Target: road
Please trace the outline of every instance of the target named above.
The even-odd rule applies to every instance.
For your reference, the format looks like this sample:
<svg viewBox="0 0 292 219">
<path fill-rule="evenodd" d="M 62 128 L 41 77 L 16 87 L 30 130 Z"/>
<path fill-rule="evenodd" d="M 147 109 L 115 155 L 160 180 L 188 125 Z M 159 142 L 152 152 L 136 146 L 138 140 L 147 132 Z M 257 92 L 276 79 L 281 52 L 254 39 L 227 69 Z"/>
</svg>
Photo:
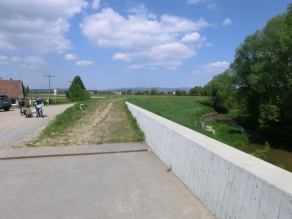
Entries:
<svg viewBox="0 0 292 219">
<path fill-rule="evenodd" d="M 30 136 L 37 133 L 45 127 L 49 122 L 55 118 L 55 116 L 65 111 L 69 107 L 73 106 L 73 104 L 67 104 L 63 105 L 53 105 L 44 107 L 44 118 L 34 118 L 36 117 L 27 118 L 24 116 L 20 116 L 20 109 L 12 109 L 9 111 L 0 110 L 1 131 L 0 134 L 0 150 L 4 150 L 9 149 L 13 147 L 21 147 L 25 146 L 25 140 Z"/>
</svg>

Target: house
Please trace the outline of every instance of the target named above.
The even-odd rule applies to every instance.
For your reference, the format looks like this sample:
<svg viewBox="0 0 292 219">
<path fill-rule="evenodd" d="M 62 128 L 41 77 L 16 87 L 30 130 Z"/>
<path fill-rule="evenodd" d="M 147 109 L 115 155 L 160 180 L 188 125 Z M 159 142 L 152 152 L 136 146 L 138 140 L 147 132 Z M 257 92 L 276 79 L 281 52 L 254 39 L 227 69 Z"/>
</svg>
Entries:
<svg viewBox="0 0 292 219">
<path fill-rule="evenodd" d="M 5 95 L 9 98 L 11 99 L 12 105 L 17 106 L 20 99 L 23 98 L 24 98 L 24 94 L 23 83 L 21 80 L 11 80 L 13 79 L 7 80 L 2 80 L 0 77 L 0 95 Z"/>
<path fill-rule="evenodd" d="M 121 92 L 111 92 L 118 95 L 121 95 Z"/>
</svg>

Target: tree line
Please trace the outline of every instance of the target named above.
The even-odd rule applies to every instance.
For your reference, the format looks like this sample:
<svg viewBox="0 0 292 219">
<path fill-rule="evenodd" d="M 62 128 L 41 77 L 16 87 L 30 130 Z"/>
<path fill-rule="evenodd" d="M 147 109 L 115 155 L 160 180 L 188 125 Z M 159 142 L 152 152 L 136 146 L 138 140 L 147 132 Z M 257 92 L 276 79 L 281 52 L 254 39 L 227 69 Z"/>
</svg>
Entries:
<svg viewBox="0 0 292 219">
<path fill-rule="evenodd" d="M 263 29 L 255 31 L 255 33 L 246 37 L 243 43 L 236 49 L 235 58 L 226 71 L 216 76 L 206 85 L 210 91 L 211 98 L 213 106 L 218 112 L 226 112 L 230 109 L 237 109 L 238 111 L 232 115 L 238 120 L 247 125 L 255 127 L 258 131 L 272 135 L 288 142 L 292 142 L 292 137 L 289 137 L 292 130 L 292 47 L 292 3 L 287 6 L 286 13 L 281 14 L 274 17 L 268 21 Z"/>
</svg>

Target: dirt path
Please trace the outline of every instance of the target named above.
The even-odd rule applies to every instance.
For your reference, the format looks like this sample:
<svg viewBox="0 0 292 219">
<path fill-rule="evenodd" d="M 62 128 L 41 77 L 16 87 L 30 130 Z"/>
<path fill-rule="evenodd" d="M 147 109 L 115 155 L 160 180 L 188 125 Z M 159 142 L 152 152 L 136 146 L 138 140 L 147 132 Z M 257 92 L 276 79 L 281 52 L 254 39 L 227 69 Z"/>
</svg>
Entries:
<svg viewBox="0 0 292 219">
<path fill-rule="evenodd" d="M 44 146 L 87 145 L 99 144 L 106 143 L 129 142 L 134 140 L 136 134 L 128 117 L 126 111 L 127 110 L 123 100 L 119 99 L 115 100 L 111 99 L 106 99 L 102 101 L 97 101 L 95 106 L 92 109 L 84 111 L 84 116 L 73 126 L 71 126 L 64 130 L 62 134 L 54 133 L 54 137 L 50 138 L 45 138 L 41 141 L 35 144 L 38 146 Z"/>
<path fill-rule="evenodd" d="M 38 133 L 52 120 L 59 114 L 66 110 L 67 108 L 73 106 L 73 104 L 65 104 L 67 105 L 45 106 L 44 109 L 44 118 L 34 118 L 36 117 L 29 118 L 25 118 L 25 116 L 20 116 L 20 112 L 19 109 L 13 109 L 9 111 L 0 110 L 0 122 L 1 120 L 0 126 L 1 130 L 0 135 L 0 150 L 10 149 L 14 147 L 21 147 L 25 146 L 25 142 L 29 139 L 30 136 Z"/>
</svg>

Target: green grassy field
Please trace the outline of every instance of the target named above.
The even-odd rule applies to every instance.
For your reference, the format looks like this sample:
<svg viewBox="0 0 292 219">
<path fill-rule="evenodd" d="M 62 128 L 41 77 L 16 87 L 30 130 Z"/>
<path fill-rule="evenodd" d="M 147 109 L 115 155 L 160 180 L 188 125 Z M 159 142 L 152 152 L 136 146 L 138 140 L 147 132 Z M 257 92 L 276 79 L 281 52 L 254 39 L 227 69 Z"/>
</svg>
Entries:
<svg viewBox="0 0 292 219">
<path fill-rule="evenodd" d="M 134 97 L 126 99 L 133 104 L 152 112 L 165 118 L 175 122 L 191 129 L 226 144 L 237 148 L 244 145 L 248 143 L 248 138 L 238 130 L 232 128 L 228 126 L 224 126 L 218 125 L 214 123 L 211 124 L 216 131 L 215 134 L 202 128 L 200 123 L 200 119 L 205 115 L 212 114 L 216 113 L 214 109 L 208 106 L 208 97 L 198 97 L 188 96 L 184 97 L 170 96 L 144 96 L 142 97 Z"/>
<path fill-rule="evenodd" d="M 126 95 L 98 95 L 108 97 L 103 99 L 92 99 L 84 102 L 86 111 L 80 111 L 79 107 L 79 103 L 68 109 L 63 113 L 57 116 L 55 120 L 48 126 L 47 126 L 39 136 L 37 141 L 31 143 L 35 146 L 35 142 L 42 142 L 42 145 L 73 145 L 105 143 L 141 141 L 144 137 L 126 106 L 124 102 L 129 102 L 135 105 L 189 128 L 200 133 L 234 147 L 238 147 L 244 141 L 241 133 L 234 133 L 234 130 L 221 132 L 214 134 L 202 128 L 199 120 L 205 116 L 216 113 L 214 109 L 208 106 L 208 98 L 204 97 L 184 96 L 186 97 L 176 96 Z M 84 130 L 90 130 L 85 132 Z"/>
</svg>

